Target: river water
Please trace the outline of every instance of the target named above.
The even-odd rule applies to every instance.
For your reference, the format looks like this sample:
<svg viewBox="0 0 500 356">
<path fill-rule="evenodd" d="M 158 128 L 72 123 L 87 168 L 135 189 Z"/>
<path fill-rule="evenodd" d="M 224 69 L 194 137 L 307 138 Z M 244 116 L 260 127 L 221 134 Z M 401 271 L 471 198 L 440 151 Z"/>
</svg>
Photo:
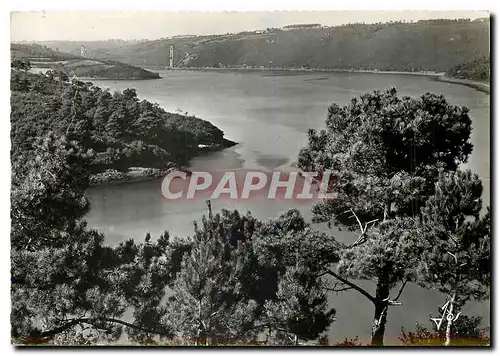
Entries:
<svg viewBox="0 0 500 356">
<path fill-rule="evenodd" d="M 225 132 L 225 137 L 240 144 L 222 151 L 205 154 L 192 160 L 191 170 L 218 171 L 229 169 L 290 169 L 301 147 L 307 143 L 307 128 L 323 128 L 327 107 L 333 102 L 346 105 L 351 98 L 368 91 L 397 87 L 399 95 L 418 96 L 426 92 L 442 93 L 451 104 L 468 106 L 473 122 L 472 141 L 475 147 L 465 167 L 471 169 L 481 177 L 484 185 L 483 202 L 485 206 L 490 205 L 490 108 L 489 95 L 461 85 L 440 82 L 421 76 L 357 73 L 242 72 L 220 71 L 161 71 L 162 79 L 133 81 L 93 81 L 96 85 L 113 90 L 136 88 L 139 98 L 155 102 L 168 111 L 188 113 L 209 121 Z M 208 212 L 204 199 L 181 203 L 169 202 L 161 194 L 161 179 L 143 182 L 90 188 L 88 194 L 92 205 L 87 217 L 89 226 L 104 233 L 108 244 L 116 244 L 129 238 L 142 239 L 148 231 L 155 237 L 167 229 L 172 236 L 184 237 L 193 234 L 193 222 Z M 415 320 L 430 328 L 429 314 L 436 316 L 438 306 L 444 304 L 445 298 L 437 292 L 409 285 L 401 297 L 402 306 L 390 308 L 386 336 L 388 342 L 397 343 L 397 337 L 401 327 L 414 330 Z M 337 320 L 329 330 L 330 340 L 359 336 L 362 341 L 369 337 L 373 307 L 364 297 L 353 291 L 330 296 L 331 306 L 337 308 Z M 311 205 L 282 200 L 253 199 L 249 201 L 231 201 L 226 199 L 212 201 L 214 212 L 224 208 L 251 212 L 256 218 L 267 219 L 292 207 L 299 208 L 307 220 L 311 218 Z M 489 325 L 489 302 L 473 302 L 466 306 L 465 313 L 483 316 L 485 325 Z M 350 241 L 356 236 L 320 225 L 314 225 L 316 229 L 329 231 L 343 241 Z M 374 291 L 372 282 L 362 282 L 370 291 Z"/>
</svg>

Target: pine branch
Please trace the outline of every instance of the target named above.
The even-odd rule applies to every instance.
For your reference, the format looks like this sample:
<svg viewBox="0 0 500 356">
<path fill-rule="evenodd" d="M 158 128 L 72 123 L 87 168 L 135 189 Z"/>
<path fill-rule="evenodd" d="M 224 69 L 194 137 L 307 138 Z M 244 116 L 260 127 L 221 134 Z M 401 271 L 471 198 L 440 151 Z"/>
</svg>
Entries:
<svg viewBox="0 0 500 356">
<path fill-rule="evenodd" d="M 333 292 L 341 292 L 353 289 L 353 287 L 347 287 L 343 288 L 338 288 L 340 289 L 332 288 L 324 288 L 327 290 Z"/>
<path fill-rule="evenodd" d="M 44 331 L 23 339 L 36 339 L 47 340 L 52 338 L 56 335 L 65 331 L 77 325 L 82 323 L 89 324 L 97 328 L 96 324 L 104 322 L 114 323 L 118 324 L 137 330 L 149 333 L 154 334 L 165 336 L 171 336 L 171 333 L 164 330 L 156 330 L 150 329 L 136 325 L 123 321 L 119 319 L 111 318 L 101 317 L 99 318 L 80 318 L 74 319 L 60 326 L 50 330 Z"/>
<path fill-rule="evenodd" d="M 335 293 L 346 291 L 352 289 L 354 289 L 353 288 L 349 286 L 347 287 L 342 287 L 346 285 L 345 284 L 341 282 L 335 282 L 332 287 L 325 287 L 326 290 L 332 292 L 337 292 Z"/>
<path fill-rule="evenodd" d="M 371 295 L 365 290 L 352 282 L 342 277 L 333 271 L 329 269 L 326 273 L 336 278 L 345 284 L 351 287 L 363 295 L 367 298 L 373 303 L 375 304 L 376 300 L 376 298 Z"/>
</svg>

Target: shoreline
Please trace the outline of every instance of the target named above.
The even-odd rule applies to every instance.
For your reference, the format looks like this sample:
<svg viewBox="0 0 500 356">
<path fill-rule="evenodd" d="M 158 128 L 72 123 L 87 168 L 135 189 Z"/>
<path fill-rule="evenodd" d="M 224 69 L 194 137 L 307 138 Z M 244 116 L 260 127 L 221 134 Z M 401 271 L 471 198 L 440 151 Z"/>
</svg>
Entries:
<svg viewBox="0 0 500 356">
<path fill-rule="evenodd" d="M 444 76 L 438 76 L 433 79 L 440 82 L 449 83 L 463 85 L 464 85 L 477 90 L 484 93 L 489 94 L 490 94 L 490 84 L 473 80 L 456 78 Z"/>
<path fill-rule="evenodd" d="M 315 68 L 308 69 L 306 68 L 272 68 L 264 67 L 266 68 L 248 67 L 244 68 L 238 67 L 228 67 L 224 68 L 210 67 L 178 67 L 170 68 L 166 67 L 164 71 L 180 71 L 184 70 L 189 71 L 235 71 L 258 72 L 287 72 L 310 73 L 357 73 L 380 74 L 410 75 L 436 77 L 444 76 L 445 72 L 423 71 L 418 72 L 400 71 L 375 70 L 351 69 L 337 69 Z M 142 69 L 148 68 L 146 66 Z"/>
<path fill-rule="evenodd" d="M 162 178 L 168 174 L 177 171 L 185 172 L 188 176 L 192 173 L 189 169 L 184 167 L 186 166 L 177 167 L 172 163 L 170 164 L 166 163 L 167 168 L 137 167 L 129 167 L 127 172 L 119 171 L 115 169 L 108 169 L 103 172 L 96 173 L 90 175 L 90 182 L 89 187 L 117 185 L 131 183 L 135 183 Z M 208 146 L 199 148 L 198 153 L 218 151 L 235 146 L 239 143 L 224 138 L 223 144 L 216 146 Z"/>
<path fill-rule="evenodd" d="M 313 69 L 299 68 L 249 68 L 229 67 L 225 68 L 207 67 L 179 67 L 175 68 L 166 68 L 165 71 L 200 71 L 239 72 L 273 72 L 308 73 L 359 73 L 372 74 L 426 76 L 436 81 L 467 86 L 484 93 L 490 94 L 490 84 L 478 81 L 467 79 L 455 78 L 446 76 L 445 72 L 439 72 L 427 71 L 419 72 L 397 71 L 368 70 L 334 69 L 325 69 L 317 68 Z"/>
<path fill-rule="evenodd" d="M 120 81 L 121 80 L 129 80 L 133 81 L 138 80 L 153 80 L 160 79 L 164 78 L 157 73 L 158 75 L 154 77 L 128 77 L 124 78 L 120 77 L 92 77 L 78 76 L 74 78 L 80 81 L 84 81 L 101 80 L 101 81 L 108 80 Z M 41 74 L 43 75 L 49 70 L 55 69 L 52 67 L 43 67 L 33 66 L 30 70 L 30 72 L 37 74 Z"/>
<path fill-rule="evenodd" d="M 118 81 L 123 80 L 129 80 L 133 81 L 138 80 L 155 80 L 164 78 L 160 76 L 159 76 L 157 77 L 144 78 L 138 77 L 119 78 L 99 77 L 78 77 L 79 82 L 80 81 L 84 81 L 84 80 L 88 81 L 97 80 L 103 81 L 108 80 Z"/>
<path fill-rule="evenodd" d="M 101 186 L 112 186 L 130 183 L 135 183 L 157 179 L 161 178 L 170 173 L 178 171 L 184 172 L 189 176 L 192 172 L 185 168 L 174 167 L 163 169 L 158 168 L 136 167 L 131 167 L 127 172 L 123 172 L 113 169 L 109 169 L 103 172 L 90 175 L 90 181 L 89 188 Z"/>
</svg>

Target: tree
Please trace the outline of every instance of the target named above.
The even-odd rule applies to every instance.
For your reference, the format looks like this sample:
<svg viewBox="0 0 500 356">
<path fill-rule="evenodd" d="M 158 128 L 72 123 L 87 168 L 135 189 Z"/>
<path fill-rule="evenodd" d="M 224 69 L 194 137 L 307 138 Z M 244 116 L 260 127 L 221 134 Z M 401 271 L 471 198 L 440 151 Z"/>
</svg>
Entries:
<svg viewBox="0 0 500 356">
<path fill-rule="evenodd" d="M 69 80 L 68 76 L 62 71 L 60 70 L 52 69 L 45 72 L 45 76 L 53 80 L 53 79 L 57 78 L 61 81 L 66 82 Z"/>
<path fill-rule="evenodd" d="M 76 221 L 82 217 L 88 212 L 89 204 L 84 192 L 88 185 L 88 165 L 90 157 L 87 153 L 82 151 L 75 142 L 69 142 L 64 138 L 50 133 L 45 137 L 38 140 L 34 146 L 34 154 L 18 156 L 13 160 L 12 167 L 11 215 L 13 222 L 11 232 L 11 242 L 13 247 L 33 251 L 61 243 L 59 234 L 73 228 Z M 64 210 L 64 214 L 59 213 Z"/>
<path fill-rule="evenodd" d="M 16 70 L 23 70 L 26 72 L 30 70 L 31 68 L 31 64 L 29 60 L 25 60 L 17 59 L 18 60 L 13 60 L 11 63 L 11 68 L 12 68 Z"/>
<path fill-rule="evenodd" d="M 30 70 L 32 66 L 31 67 L 31 62 L 28 60 L 24 60 L 23 63 L 23 65 L 22 69 L 26 72 Z"/>
<path fill-rule="evenodd" d="M 151 235 L 147 232 L 144 243 L 139 244 L 131 240 L 121 244 L 115 251 L 122 261 L 116 273 L 120 276 L 117 287 L 123 294 L 127 304 L 133 311 L 133 324 L 141 327 L 130 327 L 126 328 L 128 338 L 139 343 L 144 343 L 159 335 L 161 339 L 173 337 L 173 331 L 162 322 L 167 313 L 167 307 L 162 303 L 166 297 L 166 288 L 171 285 L 180 267 L 180 261 L 177 255 L 185 250 L 185 243 L 175 240 L 170 242 L 168 233 L 166 232 L 155 241 L 151 241 Z"/>
<path fill-rule="evenodd" d="M 143 257 L 145 248 L 131 244 L 113 249 L 103 245 L 104 236 L 94 230 L 89 230 L 82 219 L 88 210 L 88 202 L 83 193 L 88 186 L 87 153 L 81 151 L 75 142 L 69 142 L 64 138 L 50 134 L 37 142 L 31 156 L 20 155 L 13 160 L 11 207 L 12 228 L 11 233 L 11 290 L 12 306 L 11 321 L 13 338 L 23 343 L 52 341 L 56 343 L 89 343 L 96 337 L 107 340 L 115 340 L 120 336 L 123 326 L 163 335 L 169 333 L 164 329 L 149 330 L 146 318 L 141 318 L 137 325 L 119 319 L 128 307 L 135 304 L 127 302 L 132 298 L 126 291 L 140 289 L 129 285 L 143 278 L 130 279 L 126 271 L 127 263 Z M 162 273 L 161 263 L 147 263 L 143 270 L 153 276 Z M 149 297 L 159 293 L 153 286 L 153 292 L 145 295 Z M 135 292 L 136 299 L 144 295 L 144 290 L 142 295 Z"/>
<path fill-rule="evenodd" d="M 299 340 L 312 340 L 317 338 L 321 333 L 325 332 L 334 320 L 336 309 L 328 309 L 327 296 L 329 284 L 322 276 L 331 264 L 338 261 L 338 257 L 334 252 L 338 246 L 335 240 L 322 233 L 313 231 L 303 218 L 297 209 L 291 209 L 273 219 L 258 225 L 252 237 L 253 248 L 259 262 L 258 273 L 260 280 L 256 280 L 259 288 L 257 300 L 264 300 L 263 311 L 261 317 L 263 325 L 268 331 L 268 337 L 273 337 L 277 343 L 298 345 Z"/>
<path fill-rule="evenodd" d="M 481 198 L 482 190 L 482 184 L 478 176 L 473 174 L 469 171 L 458 171 L 441 174 L 436 186 L 434 195 L 430 197 L 422 211 L 422 224 L 419 232 L 426 244 L 425 252 L 419 260 L 419 271 L 420 283 L 426 287 L 433 287 L 448 296 L 447 311 L 451 315 L 459 315 L 462 307 L 469 299 L 481 300 L 489 297 L 489 289 L 491 282 L 490 241 L 491 232 L 490 225 L 490 211 L 481 217 L 482 202 Z M 453 317 L 448 317 L 446 321 L 445 345 L 451 345 Z"/>
<path fill-rule="evenodd" d="M 208 345 L 223 342 L 245 342 L 255 338 L 256 333 L 253 327 L 254 313 L 257 303 L 246 296 L 243 290 L 241 280 L 245 262 L 238 250 L 244 242 L 236 243 L 236 247 L 231 245 L 229 235 L 224 233 L 224 226 L 235 226 L 230 221 L 222 222 L 222 218 L 218 215 L 204 219 L 202 229 L 196 231 L 189 251 L 183 256 L 180 270 L 172 286 L 173 292 L 167 304 L 168 311 L 164 322 L 183 342 Z"/>
<path fill-rule="evenodd" d="M 315 340 L 333 322 L 335 314 L 335 309 L 328 309 L 326 291 L 315 275 L 303 267 L 290 267 L 286 271 L 283 277 L 279 279 L 278 290 L 275 298 L 267 301 L 264 307 L 265 311 L 262 319 L 270 332 L 275 331 L 275 337 L 277 342 L 287 345 L 299 346 L 299 340 Z"/>
<path fill-rule="evenodd" d="M 114 138 L 120 138 L 123 134 L 123 124 L 124 116 L 123 112 L 120 112 L 116 111 L 112 113 L 111 113 L 105 127 L 106 131 L 108 135 Z"/>
<path fill-rule="evenodd" d="M 154 140 L 159 140 L 162 134 L 162 130 L 165 126 L 165 121 L 151 112 L 146 112 L 137 119 L 132 128 L 135 135 L 140 138 L 150 138 Z"/>
<path fill-rule="evenodd" d="M 460 163 L 465 162 L 472 149 L 470 142 L 471 122 L 467 108 L 454 106 L 447 103 L 443 96 L 427 93 L 416 99 L 398 96 L 395 88 L 383 92 L 375 91 L 354 99 L 344 107 L 334 104 L 329 107 L 325 130 L 318 132 L 310 129 L 308 146 L 299 151 L 298 164 L 302 170 L 322 173 L 330 170 L 328 191 L 334 193 L 334 197 L 321 202 L 313 208 L 314 220 L 332 222 L 351 231 L 359 228 L 359 234 L 355 242 L 343 247 L 337 270 L 330 270 L 329 274 L 341 282 L 365 296 L 375 307 L 372 325 L 372 344 L 380 346 L 383 342 L 388 306 L 396 304 L 406 284 L 415 279 L 415 262 L 423 249 L 415 232 L 416 217 L 432 192 L 441 171 L 455 171 Z M 375 280 L 376 284 L 375 296 L 349 279 Z M 390 293 L 398 284 L 402 285 L 394 298 L 390 298 Z"/>
<path fill-rule="evenodd" d="M 30 82 L 22 72 L 21 73 L 17 72 L 13 72 L 11 78 L 11 85 L 10 87 L 11 91 L 25 92 L 29 91 L 30 83 Z"/>
</svg>

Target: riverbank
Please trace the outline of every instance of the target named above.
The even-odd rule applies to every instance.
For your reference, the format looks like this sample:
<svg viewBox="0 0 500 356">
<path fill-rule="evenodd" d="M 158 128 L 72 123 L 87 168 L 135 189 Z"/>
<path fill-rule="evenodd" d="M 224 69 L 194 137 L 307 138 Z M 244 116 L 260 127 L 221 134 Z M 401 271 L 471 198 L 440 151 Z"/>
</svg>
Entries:
<svg viewBox="0 0 500 356">
<path fill-rule="evenodd" d="M 91 175 L 90 180 L 90 186 L 111 185 L 115 185 L 127 183 L 133 183 L 156 179 L 161 178 L 170 173 L 176 171 L 183 171 L 189 175 L 192 173 L 188 169 L 181 167 L 175 167 L 173 163 L 165 165 L 168 167 L 162 169 L 158 168 L 142 167 L 130 167 L 126 173 L 115 169 L 109 169 L 105 171 Z M 207 145 L 200 145 L 198 148 L 199 153 L 217 151 L 237 145 L 237 143 L 233 141 L 224 138 L 222 145 L 215 145 L 211 146 Z"/>
<path fill-rule="evenodd" d="M 91 175 L 90 180 L 90 186 L 111 185 L 116 185 L 128 183 L 133 183 L 156 179 L 161 178 L 172 172 L 178 171 L 182 171 L 189 175 L 192 173 L 188 170 L 183 168 L 168 168 L 164 169 L 156 168 L 134 167 L 130 167 L 127 173 L 112 169 L 107 170 L 103 172 Z"/>
<path fill-rule="evenodd" d="M 86 81 L 99 80 L 104 81 L 109 80 L 116 81 L 121 80 L 119 81 L 132 80 L 151 80 L 162 79 L 162 77 L 156 72 L 157 76 L 143 77 L 138 76 L 124 77 L 98 77 L 78 76 L 74 78 L 80 81 Z M 45 75 L 46 72 L 54 69 L 49 67 L 32 67 L 30 70 L 31 73 Z"/>
<path fill-rule="evenodd" d="M 462 79 L 449 77 L 445 76 L 438 76 L 434 78 L 437 81 L 450 83 L 464 85 L 485 93 L 490 94 L 490 84 L 466 79 Z"/>
<path fill-rule="evenodd" d="M 157 77 L 150 77 L 146 78 L 140 77 L 130 77 L 126 78 L 120 77 L 78 77 L 77 79 L 80 81 L 86 81 L 99 80 L 104 81 L 108 80 L 113 81 L 138 80 L 153 80 L 160 79 L 164 78 L 158 75 Z"/>
<path fill-rule="evenodd" d="M 323 72 L 332 73 L 356 73 L 379 74 L 413 75 L 420 76 L 439 77 L 444 76 L 445 72 L 422 71 L 418 72 L 398 71 L 372 70 L 354 69 L 338 69 L 316 68 L 271 68 L 265 67 L 261 68 L 255 67 L 226 67 L 222 68 L 216 67 L 177 67 L 173 68 L 166 68 L 166 70 L 178 70 L 201 71 L 224 71 L 231 72 L 235 71 L 254 72 L 286 72 L 309 73 Z"/>
</svg>

